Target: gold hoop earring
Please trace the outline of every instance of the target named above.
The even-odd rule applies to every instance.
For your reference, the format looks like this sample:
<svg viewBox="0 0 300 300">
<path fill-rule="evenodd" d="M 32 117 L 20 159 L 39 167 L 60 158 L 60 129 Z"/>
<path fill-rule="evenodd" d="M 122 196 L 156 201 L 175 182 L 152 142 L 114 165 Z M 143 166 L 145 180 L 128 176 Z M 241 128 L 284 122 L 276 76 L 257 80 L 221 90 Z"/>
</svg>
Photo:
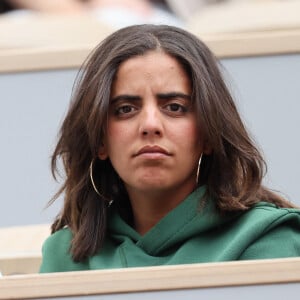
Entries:
<svg viewBox="0 0 300 300">
<path fill-rule="evenodd" d="M 100 193 L 95 184 L 93 177 L 93 168 L 94 160 L 96 159 L 92 159 L 92 160 L 89 167 L 89 174 L 92 185 L 95 192 L 102 198 L 106 199 L 106 197 L 105 197 Z M 113 200 L 108 200 L 108 206 L 111 206 L 113 202 Z"/>
<path fill-rule="evenodd" d="M 197 171 L 196 178 L 196 184 L 198 184 L 199 177 L 200 171 L 200 167 L 202 158 L 202 154 L 204 153 L 201 153 L 198 163 Z"/>
</svg>

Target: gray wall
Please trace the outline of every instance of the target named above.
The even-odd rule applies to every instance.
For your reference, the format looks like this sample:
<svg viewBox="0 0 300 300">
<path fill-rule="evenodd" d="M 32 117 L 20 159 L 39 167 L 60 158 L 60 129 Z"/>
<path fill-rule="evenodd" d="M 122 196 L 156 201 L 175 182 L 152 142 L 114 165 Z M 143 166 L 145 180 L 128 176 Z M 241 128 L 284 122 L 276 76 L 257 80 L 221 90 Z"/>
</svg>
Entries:
<svg viewBox="0 0 300 300">
<path fill-rule="evenodd" d="M 0 114 L 0 133 L 1 141 L 0 170 L 0 185 L 1 189 L 0 208 L 0 226 L 34 224 L 51 222 L 54 217 L 58 212 L 62 200 L 44 211 L 44 207 L 58 187 L 50 175 L 50 157 L 54 144 L 57 132 L 68 105 L 76 70 L 57 70 L 55 71 L 8 74 L 0 74 L 1 107 Z M 300 177 L 300 143 L 298 138 L 300 103 L 299 99 L 300 91 L 300 54 L 281 56 L 226 59 L 221 60 L 226 69 L 225 74 L 231 89 L 234 93 L 240 110 L 248 127 L 264 152 L 269 168 L 266 183 L 271 187 L 279 190 L 286 194 L 291 200 L 300 205 L 300 192 L 297 188 L 297 184 Z"/>
<path fill-rule="evenodd" d="M 55 297 L 56 300 L 108 300 L 141 300 L 139 299 L 148 300 L 158 299 L 171 300 L 197 300 L 202 299 L 217 300 L 224 299 L 263 300 L 268 299 L 277 300 L 281 300 L 287 297 L 291 298 L 298 294 L 300 290 L 300 283 L 286 283 L 284 284 L 278 284 L 243 286 L 216 287 L 199 289 L 199 288 L 192 289 L 145 292 L 127 293 L 117 294 L 97 295 L 66 297 Z M 54 298 L 42 298 L 50 300 Z"/>
<path fill-rule="evenodd" d="M 295 55 L 275 56 L 264 57 L 240 58 L 223 60 L 223 64 L 227 70 L 229 83 L 233 91 L 241 113 L 247 126 L 263 152 L 268 165 L 268 171 L 265 181 L 266 185 L 283 193 L 283 195 L 296 204 L 300 206 L 300 191 L 298 188 L 300 177 L 300 145 L 299 133 L 300 125 L 300 54 Z"/>
<path fill-rule="evenodd" d="M 67 108 L 76 71 L 74 70 L 8 74 L 0 74 L 1 107 L 0 116 L 1 153 L 0 158 L 0 179 L 1 193 L 0 226 L 46 223 L 50 223 L 58 211 L 60 203 L 46 210 L 44 208 L 58 187 L 50 175 L 50 159 L 58 129 Z"/>
</svg>

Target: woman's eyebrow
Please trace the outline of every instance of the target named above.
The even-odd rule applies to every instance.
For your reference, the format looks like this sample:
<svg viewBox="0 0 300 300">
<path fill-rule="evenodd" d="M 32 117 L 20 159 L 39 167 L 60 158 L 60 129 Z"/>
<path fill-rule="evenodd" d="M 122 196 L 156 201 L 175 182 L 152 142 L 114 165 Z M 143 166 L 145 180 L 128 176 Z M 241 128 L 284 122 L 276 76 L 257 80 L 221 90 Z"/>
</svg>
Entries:
<svg viewBox="0 0 300 300">
<path fill-rule="evenodd" d="M 155 96 L 159 99 L 163 99 L 162 100 L 168 99 L 181 98 L 188 100 L 191 100 L 191 95 L 185 94 L 186 93 L 176 92 L 170 92 L 166 93 L 159 93 Z"/>
<path fill-rule="evenodd" d="M 135 102 L 137 101 L 141 101 L 142 98 L 140 96 L 134 95 L 129 95 L 125 94 L 123 95 L 119 95 L 115 97 L 112 98 L 110 102 L 112 104 L 118 101 L 128 101 L 132 102 L 131 101 Z"/>
<path fill-rule="evenodd" d="M 165 93 L 160 93 L 156 94 L 156 97 L 161 100 L 167 100 L 171 99 L 180 98 L 188 100 L 191 100 L 191 95 L 179 92 L 169 92 Z M 136 95 L 122 94 L 124 95 L 119 95 L 111 99 L 110 103 L 113 104 L 119 101 L 125 101 L 134 102 L 141 101 L 143 97 Z"/>
</svg>

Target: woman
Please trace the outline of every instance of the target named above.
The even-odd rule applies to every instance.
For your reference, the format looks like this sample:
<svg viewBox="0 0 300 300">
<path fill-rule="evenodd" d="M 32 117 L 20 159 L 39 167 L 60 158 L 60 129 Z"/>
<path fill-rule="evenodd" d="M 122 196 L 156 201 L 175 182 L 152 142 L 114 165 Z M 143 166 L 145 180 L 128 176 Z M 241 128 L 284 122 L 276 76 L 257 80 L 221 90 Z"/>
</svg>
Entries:
<svg viewBox="0 0 300 300">
<path fill-rule="evenodd" d="M 52 235 L 44 242 L 41 272 L 50 272 L 173 264 L 300 256 L 300 210 L 261 185 L 265 162 L 250 138 L 240 118 L 232 98 L 223 81 L 215 58 L 206 46 L 192 34 L 174 27 L 149 25 L 138 25 L 119 30 L 107 38 L 94 50 L 81 71 L 71 105 L 62 126 L 58 142 L 52 158 L 52 171 L 55 176 L 57 160 L 62 159 L 66 175 L 64 184 L 56 196 L 64 193 L 64 207 L 52 226 Z"/>
</svg>

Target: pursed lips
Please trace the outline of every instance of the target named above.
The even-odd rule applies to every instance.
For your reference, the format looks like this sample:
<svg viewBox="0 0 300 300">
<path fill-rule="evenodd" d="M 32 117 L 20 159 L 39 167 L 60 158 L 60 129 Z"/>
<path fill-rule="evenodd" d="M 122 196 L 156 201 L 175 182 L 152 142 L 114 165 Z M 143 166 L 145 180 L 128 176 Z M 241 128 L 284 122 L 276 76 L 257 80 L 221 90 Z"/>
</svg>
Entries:
<svg viewBox="0 0 300 300">
<path fill-rule="evenodd" d="M 148 156 L 155 155 L 160 156 L 162 155 L 167 156 L 171 156 L 171 152 L 170 154 L 168 151 L 161 147 L 156 145 L 152 146 L 153 145 L 148 145 L 143 147 L 138 151 L 138 152 L 134 154 L 134 158 L 135 157 L 143 155 L 150 155 Z"/>
</svg>

